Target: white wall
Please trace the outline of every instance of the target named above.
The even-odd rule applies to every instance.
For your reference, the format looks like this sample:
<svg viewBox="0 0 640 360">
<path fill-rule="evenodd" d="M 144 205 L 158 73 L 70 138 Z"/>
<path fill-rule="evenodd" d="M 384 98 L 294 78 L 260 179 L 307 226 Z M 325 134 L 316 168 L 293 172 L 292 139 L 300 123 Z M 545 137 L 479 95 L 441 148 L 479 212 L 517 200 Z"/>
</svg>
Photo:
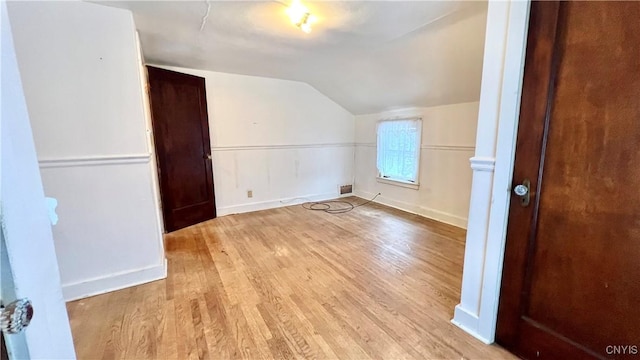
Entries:
<svg viewBox="0 0 640 360">
<path fill-rule="evenodd" d="M 355 190 L 357 195 L 364 198 L 371 198 L 378 192 L 382 194 L 375 201 L 461 227 L 466 228 L 471 184 L 471 170 L 469 166 L 469 159 L 473 154 L 478 111 L 478 102 L 473 102 L 434 107 L 397 110 L 378 114 L 362 115 L 356 116 L 356 133 Z M 418 190 L 377 182 L 376 153 L 376 124 L 379 120 L 398 116 L 421 116 L 423 120 L 419 186 Z"/>
<path fill-rule="evenodd" d="M 317 200 L 338 197 L 338 185 L 352 183 L 354 154 L 354 116 L 307 84 L 293 81 L 162 66 L 164 68 L 205 78 L 213 159 L 214 183 L 218 216 L 276 207 L 292 203 L 295 198 L 301 197 Z M 247 198 L 247 190 L 253 190 L 253 198 Z"/>
<path fill-rule="evenodd" d="M 13 34 L 46 195 L 59 199 L 59 223 L 53 229 L 65 298 L 69 300 L 157 279 L 166 276 L 164 253 L 154 196 L 150 150 L 147 138 L 134 24 L 130 11 L 81 2 L 13 2 L 8 4 Z"/>
</svg>

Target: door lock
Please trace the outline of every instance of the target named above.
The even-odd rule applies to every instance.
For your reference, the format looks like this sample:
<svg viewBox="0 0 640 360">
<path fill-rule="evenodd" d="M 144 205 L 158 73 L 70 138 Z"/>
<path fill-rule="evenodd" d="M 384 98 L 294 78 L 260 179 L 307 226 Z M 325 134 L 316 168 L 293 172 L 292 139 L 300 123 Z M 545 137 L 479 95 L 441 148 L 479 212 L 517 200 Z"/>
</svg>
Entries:
<svg viewBox="0 0 640 360">
<path fill-rule="evenodd" d="M 8 334 L 15 334 L 20 332 L 28 326 L 33 316 L 33 308 L 30 300 L 23 298 L 12 302 L 6 306 L 0 306 L 0 327 L 3 333 Z"/>
<path fill-rule="evenodd" d="M 520 203 L 522 207 L 525 207 L 529 205 L 530 201 L 530 197 L 531 193 L 530 188 L 530 181 L 527 179 L 525 179 L 522 184 L 519 184 L 515 186 L 513 190 L 516 196 L 517 195 L 520 199 Z"/>
</svg>

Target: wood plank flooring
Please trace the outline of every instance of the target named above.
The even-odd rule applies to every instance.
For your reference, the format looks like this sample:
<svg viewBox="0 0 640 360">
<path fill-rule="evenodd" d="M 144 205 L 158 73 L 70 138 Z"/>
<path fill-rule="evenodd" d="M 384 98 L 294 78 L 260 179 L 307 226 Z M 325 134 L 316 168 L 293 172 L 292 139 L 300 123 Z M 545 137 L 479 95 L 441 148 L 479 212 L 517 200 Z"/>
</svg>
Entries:
<svg viewBox="0 0 640 360">
<path fill-rule="evenodd" d="M 486 346 L 451 324 L 454 306 L 458 304 L 464 246 L 464 231 L 460 229 L 376 204 L 367 204 L 348 213 L 336 215 L 306 210 L 297 206 L 223 217 L 165 235 L 168 263 L 168 279 L 68 303 L 68 308 L 78 359 L 356 359 L 501 359 L 510 359 L 514 357 L 498 346 Z M 362 203 L 363 199 L 349 198 L 353 203 Z"/>
</svg>

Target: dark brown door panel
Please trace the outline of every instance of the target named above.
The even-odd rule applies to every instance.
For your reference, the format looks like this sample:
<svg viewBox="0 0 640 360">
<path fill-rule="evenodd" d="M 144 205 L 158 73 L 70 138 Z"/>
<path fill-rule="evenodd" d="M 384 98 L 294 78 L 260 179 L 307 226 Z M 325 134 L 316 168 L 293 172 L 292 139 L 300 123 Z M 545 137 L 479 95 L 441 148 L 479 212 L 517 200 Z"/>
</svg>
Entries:
<svg viewBox="0 0 640 360">
<path fill-rule="evenodd" d="M 532 197 L 529 206 L 523 207 L 515 195 L 511 202 L 498 319 L 497 342 L 524 358 L 569 359 L 640 358 L 640 1 L 580 2 L 532 2 L 514 172 L 514 187 L 529 179 Z"/>
<path fill-rule="evenodd" d="M 148 66 L 154 140 L 157 157 L 165 229 L 169 232 L 211 219 L 216 216 L 208 120 L 205 85 L 203 78 Z"/>
</svg>

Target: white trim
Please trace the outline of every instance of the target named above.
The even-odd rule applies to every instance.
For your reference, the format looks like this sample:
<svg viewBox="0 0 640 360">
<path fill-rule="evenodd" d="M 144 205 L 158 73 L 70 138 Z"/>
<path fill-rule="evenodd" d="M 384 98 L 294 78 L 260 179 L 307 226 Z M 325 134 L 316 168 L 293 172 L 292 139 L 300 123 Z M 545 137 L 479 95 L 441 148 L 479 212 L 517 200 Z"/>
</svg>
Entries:
<svg viewBox="0 0 640 360">
<path fill-rule="evenodd" d="M 150 105 L 150 96 L 148 78 L 140 41 L 139 33 L 136 29 L 135 33 L 136 43 L 136 50 L 138 61 L 138 76 L 141 87 L 141 99 L 146 128 L 146 132 L 147 148 L 150 154 L 149 169 L 152 181 L 152 188 L 155 207 L 156 222 L 158 227 L 158 236 L 159 240 L 158 247 L 158 251 L 164 259 L 165 253 L 163 238 L 164 228 L 164 222 L 162 218 L 162 205 L 160 197 L 160 190 L 158 169 L 155 147 Z"/>
<path fill-rule="evenodd" d="M 454 312 L 454 319 L 451 320 L 452 323 L 462 329 L 476 338 L 486 344 L 490 344 L 494 341 L 489 341 L 489 339 L 484 338 L 475 331 L 478 327 L 478 317 L 472 314 L 459 306 L 456 306 Z"/>
<path fill-rule="evenodd" d="M 150 161 L 151 153 L 141 153 L 139 154 L 105 155 L 97 156 L 72 157 L 60 158 L 39 159 L 39 164 L 40 168 L 70 167 L 89 166 L 95 166 L 119 164 L 134 164 L 147 163 Z"/>
<path fill-rule="evenodd" d="M 461 217 L 450 213 L 435 209 L 423 206 L 419 206 L 419 212 L 416 214 L 433 220 L 434 220 L 466 230 L 467 226 L 467 218 Z"/>
<path fill-rule="evenodd" d="M 427 218 L 451 225 L 459 228 L 466 229 L 467 223 L 467 219 L 447 212 L 423 206 L 410 204 L 408 203 L 392 199 L 379 195 L 373 202 L 388 206 L 394 208 Z M 376 194 L 363 191 L 355 190 L 353 194 L 355 196 L 366 200 L 371 200 Z"/>
<path fill-rule="evenodd" d="M 506 239 L 506 232 L 511 194 L 511 186 L 514 165 L 521 96 L 529 18 L 530 2 L 514 2 L 509 12 L 509 29 L 507 41 L 507 50 L 505 55 L 504 78 L 501 94 L 501 103 L 498 124 L 498 130 L 496 150 L 496 164 L 492 189 L 492 203 L 490 212 L 485 251 L 485 261 L 479 313 L 478 330 L 479 335 L 493 342 L 495 338 L 502 273 Z"/>
<path fill-rule="evenodd" d="M 424 120 L 422 116 L 411 116 L 395 115 L 397 116 L 385 117 L 383 118 L 378 120 L 378 124 L 380 122 L 393 121 L 412 120 L 416 120 L 420 121 Z"/>
<path fill-rule="evenodd" d="M 378 176 L 376 179 L 377 182 L 407 188 L 417 190 L 419 189 L 419 183 L 415 183 L 407 181 L 400 180 L 389 178 L 383 178 Z"/>
<path fill-rule="evenodd" d="M 473 171 L 473 177 L 460 304 L 456 306 L 453 323 L 484 342 L 491 343 L 495 338 L 503 258 L 513 165 L 526 44 L 530 1 L 489 1 L 487 28 L 476 148 L 475 157 L 470 160 Z"/>
<path fill-rule="evenodd" d="M 489 157 L 473 157 L 469 159 L 471 168 L 475 171 L 478 171 L 493 172 L 495 168 L 495 158 Z"/>
<path fill-rule="evenodd" d="M 453 151 L 469 151 L 471 152 L 475 150 L 475 145 L 444 145 L 432 144 L 430 145 L 426 144 L 420 145 L 420 149 L 425 150 L 430 150 Z M 354 143 L 354 146 L 359 147 L 373 147 L 373 148 L 377 147 L 376 143 L 363 142 L 361 143 Z"/>
<path fill-rule="evenodd" d="M 220 207 L 217 208 L 217 216 L 223 216 L 244 213 L 265 210 L 301 204 L 305 202 L 330 200 L 342 197 L 348 197 L 354 195 L 351 193 L 340 195 L 338 191 L 332 193 L 318 194 L 305 195 L 294 197 L 277 199 L 251 203 Z"/>
<path fill-rule="evenodd" d="M 422 144 L 421 149 L 434 150 L 457 151 L 469 151 L 471 152 L 475 150 L 475 146 L 471 145 L 472 146 L 466 145 L 423 145 Z"/>
<path fill-rule="evenodd" d="M 162 264 L 140 269 L 111 274 L 106 276 L 90 279 L 80 282 L 62 285 L 63 294 L 65 301 L 72 301 L 126 288 L 154 281 L 167 278 L 167 261 L 165 258 Z"/>
<path fill-rule="evenodd" d="M 377 143 L 373 142 L 363 142 L 361 143 L 355 143 L 353 144 L 357 147 L 371 147 L 375 148 L 377 147 Z"/>
<path fill-rule="evenodd" d="M 326 143 L 308 144 L 266 145 L 252 145 L 244 146 L 240 145 L 234 146 L 212 146 L 211 150 L 215 152 L 224 151 L 232 151 L 255 150 L 268 150 L 291 149 L 320 148 L 352 147 L 356 145 L 351 142 L 346 142 L 344 143 Z"/>
</svg>

